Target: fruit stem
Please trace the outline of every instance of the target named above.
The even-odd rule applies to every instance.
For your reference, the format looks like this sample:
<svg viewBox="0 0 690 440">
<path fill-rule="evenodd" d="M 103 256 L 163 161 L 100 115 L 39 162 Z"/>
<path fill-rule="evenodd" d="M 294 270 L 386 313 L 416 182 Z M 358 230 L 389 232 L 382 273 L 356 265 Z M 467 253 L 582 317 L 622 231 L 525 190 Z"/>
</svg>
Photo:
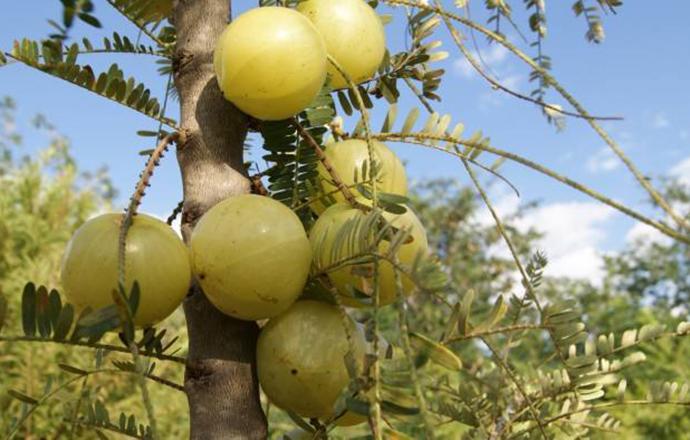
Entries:
<svg viewBox="0 0 690 440">
<path fill-rule="evenodd" d="M 357 201 L 347 185 L 342 180 L 323 150 L 316 141 L 297 120 L 296 118 L 293 118 L 292 122 L 300 136 L 310 146 L 314 149 L 318 158 L 331 177 L 336 187 L 343 195 L 350 205 L 357 208 L 364 206 Z"/>
<path fill-rule="evenodd" d="M 123 215 L 119 233 L 118 248 L 118 288 L 113 293 L 113 299 L 120 312 L 120 316 L 124 318 L 122 327 L 127 337 L 127 344 L 133 358 L 135 368 L 139 375 L 139 383 L 153 438 L 155 437 L 156 426 L 153 408 L 145 379 L 146 367 L 139 354 L 139 350 L 133 339 L 134 326 L 133 321 L 133 314 L 126 293 L 125 266 L 126 250 L 126 239 L 129 228 L 133 222 L 133 218 L 149 184 L 155 168 L 159 163 L 170 143 L 179 139 L 180 133 L 176 132 L 164 136 L 150 155 L 145 167 L 141 174 L 127 208 Z"/>
<path fill-rule="evenodd" d="M 425 431 L 426 438 L 431 439 L 435 439 L 434 430 L 428 416 L 428 409 L 422 386 L 419 379 L 416 368 L 409 335 L 410 333 L 407 314 L 408 305 L 406 300 L 400 271 L 396 268 L 394 272 L 396 290 L 397 302 L 398 322 L 402 348 L 406 358 L 415 395 L 420 411 Z M 393 254 L 392 262 L 398 264 L 397 256 Z"/>
<path fill-rule="evenodd" d="M 376 179 L 378 172 L 378 162 L 375 161 L 374 152 L 373 139 L 371 135 L 372 131 L 370 125 L 370 121 L 369 114 L 358 88 L 350 76 L 339 64 L 332 56 L 328 55 L 328 61 L 343 77 L 346 81 L 350 90 L 354 96 L 360 114 L 368 149 L 369 163 L 369 173 L 371 178 L 372 196 L 373 206 L 378 206 L 378 194 L 377 190 Z"/>
<path fill-rule="evenodd" d="M 359 90 L 357 86 L 349 75 L 332 56 L 328 55 L 328 61 L 345 79 L 349 88 L 354 96 L 360 113 L 367 145 L 369 162 L 369 173 L 371 180 L 372 205 L 375 210 L 378 206 L 377 176 L 379 172 L 379 166 L 377 161 L 375 161 L 373 141 L 368 112 L 365 105 Z M 379 260 L 375 257 L 374 264 L 374 282 L 373 291 L 374 307 L 372 319 L 374 320 L 374 331 L 375 335 L 373 343 L 374 354 L 376 357 L 373 367 L 374 371 L 374 389 L 375 393 L 370 420 L 375 440 L 382 439 L 381 432 L 380 379 L 380 365 L 378 357 L 379 311 L 380 306 L 379 271 Z"/>
</svg>

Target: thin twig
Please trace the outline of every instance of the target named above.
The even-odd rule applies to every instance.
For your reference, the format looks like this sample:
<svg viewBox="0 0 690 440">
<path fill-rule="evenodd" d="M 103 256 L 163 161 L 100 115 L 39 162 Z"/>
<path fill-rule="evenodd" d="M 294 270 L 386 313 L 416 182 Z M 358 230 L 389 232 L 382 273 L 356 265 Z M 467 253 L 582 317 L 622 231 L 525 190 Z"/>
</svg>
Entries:
<svg viewBox="0 0 690 440">
<path fill-rule="evenodd" d="M 175 132 L 167 135 L 160 140 L 158 144 L 149 157 L 144 169 L 141 174 L 131 198 L 123 218 L 123 226 L 120 232 L 120 258 L 123 259 L 124 251 L 124 243 L 128 229 L 145 194 L 146 188 L 150 186 L 150 180 L 155 169 L 172 142 L 177 141 L 180 136 L 180 132 Z M 124 271 L 120 270 L 120 281 L 124 286 Z"/>
<path fill-rule="evenodd" d="M 501 221 L 467 160 L 462 159 L 462 162 L 476 188 L 490 212 L 495 222 L 497 228 L 509 249 L 517 267 L 521 274 L 524 284 L 540 313 L 544 314 L 528 277 L 522 265 L 515 249 L 503 226 Z M 539 414 L 534 406 L 520 382 L 498 353 L 485 337 L 479 338 L 486 344 L 493 354 L 496 361 L 506 372 L 510 377 L 529 406 L 533 417 L 537 424 L 543 437 L 546 439 L 547 436 L 541 421 Z M 565 361 L 551 329 L 547 329 L 554 343 L 555 348 L 564 364 Z"/>
<path fill-rule="evenodd" d="M 361 209 L 368 209 L 370 208 L 357 201 L 357 200 L 350 190 L 350 187 L 345 184 L 326 154 L 309 132 L 295 119 L 292 122 L 301 138 L 311 147 L 313 148 L 316 155 L 321 163 L 333 180 L 333 184 L 343 196 L 351 206 Z"/>
<path fill-rule="evenodd" d="M 82 401 L 83 401 L 89 377 L 85 376 L 80 390 L 79 397 L 75 405 L 73 415 L 71 422 L 71 426 L 69 434 L 69 438 L 73 440 L 75 433 L 79 414 Z"/>
<path fill-rule="evenodd" d="M 367 145 L 369 165 L 369 171 L 371 182 L 372 206 L 375 210 L 378 205 L 378 198 L 377 177 L 379 170 L 378 162 L 375 157 L 373 140 L 371 136 L 371 131 L 369 115 L 358 87 L 348 73 L 339 64 L 332 56 L 328 55 L 328 61 L 341 75 L 345 79 L 348 86 L 355 98 L 358 110 L 360 112 Z M 373 316 L 375 337 L 373 343 L 373 350 L 377 357 L 373 365 L 374 375 L 374 401 L 372 407 L 372 423 L 374 440 L 382 440 L 381 424 L 382 424 L 380 385 L 380 363 L 378 359 L 378 343 L 380 296 L 380 281 L 379 262 L 376 258 L 374 261 L 374 282 L 373 289 L 374 305 Z"/>
<path fill-rule="evenodd" d="M 182 212 L 184 204 L 184 201 L 180 201 L 175 207 L 172 212 L 167 219 L 166 222 L 168 225 L 172 225 L 175 220 L 180 213 Z"/>
<path fill-rule="evenodd" d="M 155 168 L 172 142 L 177 140 L 180 136 L 180 132 L 174 132 L 162 138 L 150 156 L 131 197 L 130 202 L 123 216 L 119 231 L 118 254 L 118 281 L 119 287 L 113 296 L 113 300 L 124 317 L 126 326 L 122 327 L 134 329 L 133 314 L 125 291 L 127 287 L 126 282 L 125 262 L 126 256 L 126 240 L 129 229 L 133 222 L 134 217 L 152 177 Z M 138 373 L 139 384 L 151 431 L 151 436 L 155 438 L 157 431 L 155 415 L 145 379 L 145 367 L 140 358 L 139 349 L 133 340 L 127 340 L 128 346 L 133 358 L 135 368 Z"/>
<path fill-rule="evenodd" d="M 321 193 L 314 197 L 310 198 L 306 200 L 302 203 L 291 208 L 296 212 L 303 208 L 328 198 L 329 197 L 342 191 L 338 188 L 325 193 Z M 353 184 L 351 185 L 344 185 L 349 189 L 355 189 L 358 184 Z"/>
<path fill-rule="evenodd" d="M 548 425 L 561 419 L 566 418 L 579 413 L 599 410 L 600 409 L 621 406 L 635 406 L 658 405 L 666 405 L 688 407 L 690 408 L 690 401 L 678 401 L 656 402 L 644 400 L 632 400 L 628 401 L 623 401 L 609 402 L 583 407 L 579 409 L 564 413 L 558 415 L 549 419 L 545 420 L 545 424 Z M 508 440 L 524 437 L 525 434 L 533 430 L 535 427 L 530 427 L 526 429 L 519 431 L 508 437 Z"/>
<path fill-rule="evenodd" d="M 155 51 L 123 50 L 100 48 L 98 49 L 94 49 L 86 50 L 88 49 L 79 50 L 75 53 L 78 55 L 105 54 L 120 54 L 143 55 L 153 56 L 157 57 L 170 59 L 170 56 L 163 52 Z M 11 62 L 0 64 L 0 67 L 7 65 L 22 62 L 14 57 L 12 53 L 3 51 L 2 53 L 8 58 L 12 58 Z M 65 51 L 62 56 L 66 56 L 69 52 Z M 38 57 L 44 59 L 43 55 L 39 54 Z"/>
<path fill-rule="evenodd" d="M 474 159 L 466 156 L 466 160 L 467 160 L 480 168 L 485 171 L 493 175 L 500 180 L 510 187 L 515 193 L 517 197 L 520 197 L 520 193 L 517 187 L 504 176 L 495 170 L 480 163 Z M 409 89 L 417 96 L 418 100 L 422 103 L 429 113 L 434 113 L 434 110 L 428 99 L 426 98 L 412 82 L 406 79 L 406 83 Z"/>
<path fill-rule="evenodd" d="M 118 6 L 114 0 L 105 0 L 123 16 L 158 45 L 162 47 L 167 47 L 168 45 L 162 41 L 154 34 L 147 29 L 143 23 L 137 22 L 137 20 L 126 14 L 124 10 L 119 6 Z"/>
<path fill-rule="evenodd" d="M 514 383 L 518 391 L 529 407 L 529 410 L 544 439 L 549 439 L 545 431 L 545 426 L 542 421 L 539 413 L 529 397 L 529 395 L 520 381 L 507 363 L 503 361 L 498 352 L 485 337 L 480 338 L 491 352 L 495 360 L 498 364 L 506 373 Z"/>
<path fill-rule="evenodd" d="M 403 5 L 415 7 L 435 13 L 453 20 L 478 31 L 502 45 L 545 78 L 554 89 L 569 102 L 619 158 L 647 192 L 655 203 L 663 210 L 683 229 L 690 230 L 690 223 L 677 213 L 655 189 L 644 174 L 640 172 L 619 146 L 575 98 L 552 76 L 527 55 L 510 42 L 506 38 L 471 20 L 449 12 L 440 7 L 427 5 L 406 0 L 383 0 L 387 3 L 394 5 Z"/>
<path fill-rule="evenodd" d="M 370 121 L 369 114 L 357 86 L 349 75 L 330 54 L 328 57 L 328 61 L 345 79 L 353 95 L 354 95 L 358 110 L 361 115 L 362 124 L 364 128 L 364 136 L 367 143 L 369 160 L 369 174 L 373 173 L 371 180 L 373 206 L 378 206 L 378 200 L 375 168 L 376 158 L 374 152 L 373 139 L 371 136 L 372 131 L 370 125 Z"/>
<path fill-rule="evenodd" d="M 355 370 L 355 377 L 350 377 L 350 382 L 358 379 L 361 373 L 359 364 L 356 359 L 357 352 L 352 331 L 351 320 L 345 309 L 338 291 L 329 278 L 325 274 L 320 277 L 321 281 L 328 291 L 331 297 L 335 303 L 340 316 L 342 326 L 344 330 L 348 344 L 348 349 L 347 356 L 355 360 L 354 366 Z M 339 414 L 334 414 L 333 417 L 324 422 L 326 425 L 330 425 L 345 415 L 347 412 L 346 410 Z M 348 373 L 350 373 L 350 368 L 346 363 L 350 361 L 346 357 L 344 360 L 348 369 Z M 313 438 L 317 438 L 317 433 L 315 433 Z"/>
<path fill-rule="evenodd" d="M 126 107 L 167 126 L 174 129 L 177 129 L 173 121 L 165 118 L 159 115 L 154 115 L 148 114 L 141 110 L 137 109 L 132 106 L 127 105 L 113 97 L 108 96 L 104 94 L 96 92 L 90 88 L 79 83 L 68 80 L 60 76 L 55 75 L 41 68 L 40 65 L 32 64 L 28 63 L 22 59 L 11 54 L 7 54 L 8 57 L 18 62 L 52 77 L 59 79 L 68 83 L 79 87 L 110 101 L 117 103 Z"/>
<path fill-rule="evenodd" d="M 86 377 L 102 374 L 139 374 L 131 371 L 116 369 L 102 369 L 98 370 L 87 371 L 60 384 L 38 399 L 36 404 L 30 405 L 27 411 L 23 413 L 22 417 L 16 421 L 6 439 L 13 439 L 22 425 L 33 413 L 37 409 L 45 402 L 57 394 L 64 389 L 76 382 L 82 380 Z M 153 380 L 149 375 L 145 375 L 146 378 Z"/>
<path fill-rule="evenodd" d="M 462 39 L 457 30 L 446 16 L 442 15 L 443 20 L 452 37 L 459 49 L 476 72 L 480 74 L 486 81 L 490 83 L 493 88 L 498 89 L 514 97 L 537 105 L 548 110 L 572 117 L 583 119 L 592 119 L 606 121 L 619 121 L 625 118 L 618 116 L 584 116 L 581 114 L 564 110 L 559 107 L 528 96 L 513 90 L 504 85 L 499 81 L 484 71 L 484 70 L 464 44 L 462 43 Z"/>
<path fill-rule="evenodd" d="M 97 343 L 91 343 L 83 341 L 61 340 L 46 339 L 37 337 L 25 336 L 4 336 L 0 335 L 0 342 L 30 342 L 56 344 L 96 349 L 101 349 L 114 352 L 125 353 L 131 353 L 127 347 Z M 141 352 L 140 354 L 145 357 L 154 358 L 159 360 L 172 362 L 183 365 L 186 365 L 186 358 L 172 355 L 159 354 L 151 352 Z"/>
<path fill-rule="evenodd" d="M 478 180 L 476 175 L 467 161 L 463 159 L 462 161 L 465 168 L 479 194 L 494 220 L 496 228 L 506 244 L 522 278 L 523 284 L 529 296 L 532 300 L 543 319 L 544 315 L 543 309 L 535 292 L 529 277 L 521 261 L 517 251 L 506 231 L 500 218 L 495 210 L 484 189 Z M 546 328 L 554 344 L 554 348 L 558 353 L 561 361 L 564 366 L 566 360 L 564 356 L 561 352 L 554 333 L 551 327 Z"/>
<path fill-rule="evenodd" d="M 537 324 L 517 324 L 515 325 L 510 325 L 487 330 L 467 333 L 468 334 L 451 338 L 444 342 L 446 344 L 474 339 L 497 334 L 504 334 L 529 330 L 548 330 L 548 326 Z"/>
<path fill-rule="evenodd" d="M 486 70 L 488 71 L 498 79 L 499 76 L 484 59 L 481 51 L 478 44 L 475 32 L 472 30 L 470 30 L 470 36 L 476 53 L 480 61 Z M 472 19 L 471 17 L 470 2 L 465 3 L 465 11 L 468 19 Z M 501 15 L 501 9 L 497 9 L 497 33 Z"/>
<path fill-rule="evenodd" d="M 145 436 L 137 434 L 130 434 L 125 432 L 118 429 L 112 425 L 102 425 L 91 423 L 85 419 L 74 419 L 74 425 L 92 429 L 98 431 L 104 430 L 118 434 L 126 437 L 143 440 L 147 439 Z"/>
<path fill-rule="evenodd" d="M 433 113 L 434 111 L 433 107 L 432 107 L 427 98 L 423 96 L 423 95 L 416 86 L 409 78 L 405 78 L 405 82 L 409 89 L 415 94 L 418 99 L 429 113 Z"/>
<path fill-rule="evenodd" d="M 295 119 L 292 120 L 293 124 L 304 141 L 313 148 L 319 160 L 330 175 L 334 185 L 343 195 L 347 202 L 354 207 L 358 207 L 359 204 L 347 185 L 345 185 L 323 150 L 315 140 L 301 124 Z"/>
<path fill-rule="evenodd" d="M 431 440 L 435 439 L 433 427 L 428 417 L 428 410 L 427 405 L 418 375 L 411 346 L 410 335 L 407 313 L 408 305 L 405 296 L 400 271 L 396 269 L 394 272 L 397 300 L 399 332 L 403 350 L 408 363 L 409 372 L 411 377 L 416 398 L 419 406 L 423 424 L 426 432 L 427 439 Z M 398 261 L 397 255 L 393 255 L 392 260 L 397 263 Z"/>
<path fill-rule="evenodd" d="M 534 293 L 530 283 L 515 251 L 513 245 L 502 226 L 501 222 L 494 210 L 482 187 L 478 181 L 466 158 L 461 157 L 462 162 L 485 203 L 492 215 L 501 234 L 509 248 L 517 266 L 522 274 L 525 285 L 528 289 L 541 314 L 542 310 Z M 536 409 L 523 386 L 507 364 L 499 355 L 498 351 L 493 347 L 486 337 L 480 336 L 480 340 L 490 349 L 499 365 L 509 376 L 522 396 L 529 406 L 529 409 L 541 432 L 542 436 L 546 439 L 547 437 L 538 413 Z M 553 336 L 551 329 L 548 329 L 549 333 L 556 344 L 556 340 Z M 430 112 L 434 112 L 429 104 L 427 108 Z M 556 345 L 556 349 L 563 360 L 558 346 Z M 460 154 L 455 143 L 456 154 Z"/>
<path fill-rule="evenodd" d="M 503 150 L 476 142 L 472 142 L 447 136 L 443 136 L 424 133 L 380 133 L 373 135 L 374 139 L 394 141 L 414 144 L 437 150 L 454 156 L 462 158 L 462 155 L 445 149 L 430 143 L 425 143 L 424 141 L 440 140 L 467 146 L 489 152 L 521 164 L 561 182 L 621 212 L 658 230 L 668 236 L 690 245 L 690 237 L 686 236 L 662 223 L 651 219 L 619 203 L 584 185 L 562 175 L 542 165 L 514 153 Z"/>
</svg>

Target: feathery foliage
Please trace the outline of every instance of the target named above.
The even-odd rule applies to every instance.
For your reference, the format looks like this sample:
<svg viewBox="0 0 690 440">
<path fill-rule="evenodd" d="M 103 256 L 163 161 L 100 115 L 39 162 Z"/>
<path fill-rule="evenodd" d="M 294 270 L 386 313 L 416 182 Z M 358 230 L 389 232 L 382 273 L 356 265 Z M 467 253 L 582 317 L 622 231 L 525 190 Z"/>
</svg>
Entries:
<svg viewBox="0 0 690 440">
<path fill-rule="evenodd" d="M 537 231 L 522 232 L 498 216 L 474 170 L 478 168 L 518 191 L 499 171 L 505 160 L 514 161 L 550 177 L 657 229 L 674 240 L 673 253 L 686 252 L 687 222 L 647 180 L 591 115 L 552 77 L 550 57 L 541 50 L 547 31 L 546 1 L 525 0 L 532 57 L 507 38 L 500 25 L 506 22 L 523 34 L 513 18 L 511 1 L 484 1 L 493 31 L 469 18 L 469 1 L 454 2 L 468 13 L 462 17 L 437 1 L 385 0 L 405 13 L 409 43 L 405 51 L 385 56 L 374 79 L 342 90 L 324 89 L 306 110 L 290 120 L 250 124 L 262 134 L 268 167 L 256 178 L 267 177 L 269 195 L 297 211 L 307 228 L 315 217 L 307 206 L 321 196 L 316 168 L 330 137 L 401 142 L 439 151 L 460 161 L 475 187 L 450 194 L 448 184 L 429 184 L 412 198 L 379 192 L 373 158 L 353 189 L 370 201 L 372 206 L 353 206 L 363 211 L 338 229 L 326 261 L 317 254 L 307 293 L 340 305 L 324 275 L 347 266 L 354 275 L 373 280 L 363 291 L 353 290 L 353 298 L 374 310 L 349 312 L 361 322 L 369 348 L 361 369 L 350 352 L 344 359 L 351 381 L 336 403 L 333 419 L 306 421 L 291 413 L 271 412 L 273 436 L 286 432 L 288 418 L 316 438 L 339 437 L 344 432 L 335 423 L 347 411 L 369 419 L 369 424 L 345 432 L 380 438 L 575 438 L 624 431 L 625 407 L 656 405 L 688 409 L 690 398 L 682 370 L 645 378 L 641 364 L 655 358 L 667 343 L 686 351 L 690 324 L 682 319 L 672 319 L 667 303 L 653 305 L 668 312 L 663 323 L 636 317 L 624 329 L 607 326 L 590 295 L 600 292 L 596 288 L 549 279 L 548 253 L 533 252 Z M 170 393 L 179 394 L 182 357 L 173 351 L 177 338 L 166 341 L 167 329 L 146 329 L 135 335 L 131 320 L 140 296 L 136 283 L 131 292 L 120 292 L 127 303 L 79 313 L 54 290 L 57 257 L 69 234 L 102 202 L 110 202 L 113 193 L 75 192 L 76 171 L 63 143 L 57 142 L 41 161 L 18 166 L 12 159 L 13 134 L 3 137 L 0 177 L 9 189 L 0 196 L 1 207 L 9 213 L 0 225 L 0 281 L 0 361 L 9 371 L 0 408 L 8 417 L 0 425 L 11 436 L 60 432 L 104 438 L 110 433 L 139 439 L 176 435 L 185 430 L 183 422 L 155 416 L 145 383 L 169 403 Z M 654 201 L 679 227 L 656 220 L 511 151 L 497 148 L 480 130 L 465 136 L 464 125 L 434 111 L 432 101 L 440 101 L 443 71 L 431 65 L 447 56 L 436 39 L 442 22 L 450 32 L 456 47 L 492 86 L 535 104 L 560 127 L 565 115 L 584 118 L 621 159 Z M 75 18 L 95 27 L 102 27 L 89 0 L 63 0 L 63 23 L 50 22 L 56 32 L 44 41 L 18 40 L 9 52 L 0 52 L 0 66 L 15 61 L 76 85 L 177 129 L 159 102 L 139 80 L 126 77 L 116 63 L 100 75 L 80 59 L 91 53 L 121 53 L 157 56 L 162 74 L 171 75 L 176 68 L 173 56 L 176 35 L 167 4 L 156 0 L 108 0 L 147 40 L 146 45 L 118 31 L 97 46 L 89 40 L 68 44 Z M 530 67 L 536 87 L 528 97 L 504 87 L 465 48 L 465 33 L 480 33 Z M 646 271 L 646 258 L 669 249 L 664 248 L 636 259 L 625 255 L 609 259 L 609 277 L 635 274 L 609 294 L 633 294 L 645 299 L 663 281 L 682 275 L 681 263 L 658 262 L 672 274 Z M 397 213 L 412 204 L 426 224 L 434 256 L 419 255 L 411 265 L 398 262 L 397 252 L 411 238 L 409 230 L 395 228 L 382 213 Z M 616 0 L 578 1 L 571 8 L 587 21 L 587 39 L 598 44 L 605 39 L 600 13 L 615 12 L 622 2 Z M 130 205 L 130 219 L 166 144 L 184 134 L 159 131 L 142 133 L 164 140 L 151 155 Z M 379 307 L 379 269 L 383 261 L 394 266 L 398 295 L 395 307 Z M 495 229 L 472 224 L 478 201 L 486 205 L 495 221 Z M 408 111 L 398 130 L 399 103 L 406 92 L 422 105 Z M 335 99 L 345 115 L 359 114 L 359 121 L 348 134 L 337 118 Z M 380 130 L 372 131 L 369 109 L 389 106 Z M 57 362 L 37 358 L 29 346 L 55 347 Z M 57 181 L 44 183 L 40 172 L 58 156 Z M 566 100 L 574 111 L 545 103 L 551 91 Z M 114 377 L 138 378 L 144 409 L 134 398 L 135 380 L 119 382 Z M 403 294 L 402 277 L 411 281 L 417 295 L 409 299 Z M 490 254 L 500 242 L 509 247 L 510 259 Z M 260 6 L 294 6 L 295 2 L 259 1 Z M 58 203 L 61 198 L 83 202 L 64 207 Z M 429 114 L 416 129 L 422 108 Z M 510 273 L 516 267 L 520 274 L 520 285 Z M 127 236 L 124 224 L 121 245 Z"/>
<path fill-rule="evenodd" d="M 305 204 L 316 193 L 315 189 L 318 184 L 318 174 L 316 169 L 319 159 L 316 151 L 310 143 L 298 134 L 296 124 L 299 124 L 314 141 L 321 144 L 327 131 L 327 124 L 331 122 L 335 115 L 335 106 L 328 87 L 325 86 L 309 107 L 292 120 L 269 122 L 261 122 L 260 131 L 264 140 L 263 148 L 268 153 L 262 157 L 271 166 L 262 173 L 268 177 L 268 189 L 272 197 L 293 208 L 300 206 L 304 208 L 296 212 L 303 217 L 308 216 L 309 211 Z"/>
<path fill-rule="evenodd" d="M 73 44 L 66 52 L 60 45 L 56 45 L 51 41 L 38 42 L 25 39 L 15 42 L 13 49 L 8 56 L 29 66 L 64 80 L 128 107 L 167 125 L 174 126 L 176 122 L 162 115 L 161 106 L 156 98 L 151 98 L 151 91 L 132 77 L 126 79 L 124 74 L 117 64 L 112 64 L 107 72 L 96 74 L 91 66 L 77 64 L 77 59 L 79 52 L 79 45 Z M 131 46 L 131 42 L 120 41 L 116 47 L 125 48 Z"/>
</svg>

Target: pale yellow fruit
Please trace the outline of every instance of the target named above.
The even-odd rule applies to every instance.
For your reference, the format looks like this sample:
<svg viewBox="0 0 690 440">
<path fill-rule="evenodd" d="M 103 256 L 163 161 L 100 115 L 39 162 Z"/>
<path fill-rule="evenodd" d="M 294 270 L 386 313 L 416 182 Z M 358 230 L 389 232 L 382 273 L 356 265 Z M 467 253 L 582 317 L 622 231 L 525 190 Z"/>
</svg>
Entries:
<svg viewBox="0 0 690 440">
<path fill-rule="evenodd" d="M 220 310 L 226 314 L 243 320 L 258 320 L 272 317 L 286 310 L 302 292 L 310 269 L 311 251 L 306 233 L 298 217 L 285 205 L 268 197 L 247 194 L 229 198 L 219 203 L 205 213 L 194 229 L 191 240 L 191 249 L 193 270 L 209 300 Z"/>
<path fill-rule="evenodd" d="M 376 72 L 384 56 L 385 50 L 385 34 L 383 25 L 379 17 L 373 9 L 363 0 L 307 0 L 302 2 L 297 6 L 297 10 L 306 15 L 314 24 L 325 40 L 328 52 L 355 83 L 360 83 L 372 77 Z M 329 63 L 329 73 L 331 77 L 331 84 L 333 88 L 342 88 L 347 87 L 347 82 L 337 69 Z"/>
<path fill-rule="evenodd" d="M 355 359 L 361 363 L 365 353 L 365 340 L 349 316 L 345 321 L 336 306 L 316 301 L 306 300 L 297 302 L 284 313 L 273 319 L 262 329 L 257 346 L 257 363 L 258 375 L 261 386 L 268 398 L 279 407 L 290 410 L 301 416 L 325 419 L 332 417 L 335 403 L 337 399 L 347 386 L 350 380 L 344 358 L 350 347 L 345 327 L 345 322 L 352 337 Z"/>
<path fill-rule="evenodd" d="M 170 315 L 183 300 L 189 289 L 191 274 L 188 250 L 172 229 L 162 221 L 143 214 L 137 214 L 129 230 L 126 243 L 125 272 L 126 290 L 129 295 L 134 281 L 138 281 L 140 288 L 140 299 L 133 323 L 141 327 L 154 324 Z M 61 282 L 67 300 L 79 309 L 89 307 L 95 310 L 113 304 L 112 292 L 118 287 L 118 262 L 119 236 L 122 214 L 111 213 L 99 216 L 88 221 L 79 228 L 69 242 L 62 261 Z"/>
<path fill-rule="evenodd" d="M 214 54 L 214 65 L 218 83 L 225 97 L 245 113 L 262 120 L 281 120 L 292 116 L 303 110 L 313 101 L 325 82 L 327 63 L 327 55 L 324 41 L 312 23 L 298 12 L 284 7 L 263 7 L 253 9 L 239 16 L 228 26 L 219 39 Z"/>
<path fill-rule="evenodd" d="M 350 139 L 328 145 L 325 152 L 328 161 L 344 184 L 349 186 L 359 182 L 364 182 L 371 177 L 362 175 L 362 167 L 366 162 L 367 174 L 370 174 L 371 167 L 369 163 L 369 150 L 366 140 Z M 402 195 L 407 195 L 407 180 L 404 166 L 395 153 L 384 144 L 378 141 L 372 141 L 375 162 L 379 163 L 380 169 L 377 180 L 377 191 Z M 321 184 L 324 194 L 330 194 L 338 203 L 346 200 L 341 192 L 337 191 L 331 175 L 323 164 L 319 162 L 317 169 L 321 180 Z M 312 203 L 312 209 L 319 214 L 326 208 L 323 202 Z M 352 187 L 351 191 L 357 195 L 357 190 Z"/>
<path fill-rule="evenodd" d="M 323 212 L 311 229 L 309 235 L 314 255 L 314 260 L 317 270 L 324 270 L 348 258 L 356 256 L 361 250 L 354 246 L 332 253 L 333 248 L 338 232 L 346 222 L 366 215 L 361 211 L 341 203 L 333 205 Z M 383 216 L 394 228 L 409 230 L 411 241 L 402 244 L 397 253 L 399 264 L 409 267 L 413 264 L 418 254 L 425 255 L 428 251 L 428 244 L 425 230 L 418 218 L 409 208 L 405 214 L 398 215 L 384 212 Z M 365 293 L 371 292 L 374 278 L 361 275 L 361 269 L 358 274 L 353 273 L 355 266 L 349 265 L 337 269 L 328 273 L 329 278 L 342 296 L 342 300 L 345 305 L 356 307 L 361 307 L 361 303 L 352 298 L 351 286 Z M 380 305 L 387 305 L 395 301 L 397 294 L 395 278 L 395 271 L 391 263 L 387 261 L 380 261 L 379 268 L 379 297 Z M 414 289 L 414 283 L 407 275 L 401 272 L 404 294 L 409 295 Z M 379 253 L 385 254 L 390 244 L 384 240 L 379 243 Z M 373 270 L 370 265 L 367 270 L 373 274 Z"/>
</svg>

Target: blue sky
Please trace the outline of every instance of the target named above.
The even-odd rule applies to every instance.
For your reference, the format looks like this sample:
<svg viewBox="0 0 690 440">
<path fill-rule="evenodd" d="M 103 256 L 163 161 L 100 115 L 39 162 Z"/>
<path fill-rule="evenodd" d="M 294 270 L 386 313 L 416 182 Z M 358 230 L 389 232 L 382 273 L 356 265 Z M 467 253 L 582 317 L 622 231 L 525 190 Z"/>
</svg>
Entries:
<svg viewBox="0 0 690 440">
<path fill-rule="evenodd" d="M 555 76 L 594 114 L 624 116 L 624 121 L 603 124 L 634 161 L 653 179 L 672 170 L 690 175 L 690 31 L 684 18 L 690 11 L 689 2 L 674 2 L 673 6 L 651 7 L 647 2 L 627 1 L 618 14 L 605 17 L 606 41 L 600 45 L 589 44 L 584 37 L 586 26 L 583 19 L 574 17 L 567 2 L 548 2 L 549 35 L 545 43 L 545 52 L 552 56 Z M 453 122 L 463 122 L 469 131 L 480 129 L 498 146 L 539 161 L 614 198 L 647 211 L 646 197 L 623 166 L 605 150 L 604 144 L 582 120 L 569 119 L 567 129 L 559 133 L 547 124 L 536 106 L 507 97 L 492 89 L 468 68 L 442 27 L 439 35 L 450 58 L 437 64 L 447 70 L 441 92 L 445 99 L 436 108 L 453 116 Z M 135 131 L 156 129 L 156 123 L 136 113 L 26 67 L 16 65 L 0 68 L 0 96 L 11 95 L 18 103 L 19 130 L 27 134 L 26 124 L 35 113 L 45 114 L 71 141 L 81 169 L 94 169 L 106 163 L 124 199 L 133 186 L 144 160 L 136 152 L 151 147 L 151 139 L 138 137 Z M 507 213 L 519 203 L 537 199 L 544 205 L 525 220 L 523 227 L 538 225 L 548 233 L 541 245 L 554 259 L 555 273 L 597 277 L 598 253 L 620 248 L 631 235 L 643 231 L 627 218 L 600 206 L 559 183 L 545 179 L 518 165 L 504 164 L 503 173 L 521 189 L 522 200 L 517 199 L 496 183 L 491 191 L 500 209 Z M 7 51 L 16 37 L 42 38 L 51 31 L 45 19 L 60 17 L 60 1 L 54 0 L 7 2 L 0 17 L 0 47 Z M 411 146 L 392 145 L 406 163 L 411 180 L 451 176 L 467 182 L 459 163 L 443 155 Z M 182 196 L 175 160 L 172 155 L 158 170 L 142 209 L 165 217 Z M 527 94 L 533 87 L 527 82 L 528 68 L 478 34 L 477 39 L 483 57 L 504 83 Z M 79 59 L 103 70 L 114 61 L 162 96 L 166 80 L 156 74 L 154 58 L 138 56 L 115 57 L 95 55 Z M 138 32 L 102 0 L 95 0 L 96 14 L 105 25 L 102 31 L 78 24 L 72 35 L 97 38 L 115 30 L 135 40 Z M 404 47 L 402 20 L 397 16 L 387 28 L 388 47 L 394 50 Z M 29 154 L 44 142 L 40 137 L 28 136 L 26 150 Z M 513 1 L 517 23 L 525 23 L 522 2 Z M 386 106 L 383 102 L 374 114 L 374 127 L 380 126 Z M 404 113 L 417 103 L 406 96 L 401 100 L 399 112 Z M 475 18 L 481 17 L 482 2 L 470 0 Z M 255 2 L 235 2 L 237 12 L 254 6 Z M 564 104 L 554 93 L 548 102 Z M 169 116 L 177 116 L 174 102 Z M 391 12 L 383 6 L 381 12 Z"/>
</svg>

